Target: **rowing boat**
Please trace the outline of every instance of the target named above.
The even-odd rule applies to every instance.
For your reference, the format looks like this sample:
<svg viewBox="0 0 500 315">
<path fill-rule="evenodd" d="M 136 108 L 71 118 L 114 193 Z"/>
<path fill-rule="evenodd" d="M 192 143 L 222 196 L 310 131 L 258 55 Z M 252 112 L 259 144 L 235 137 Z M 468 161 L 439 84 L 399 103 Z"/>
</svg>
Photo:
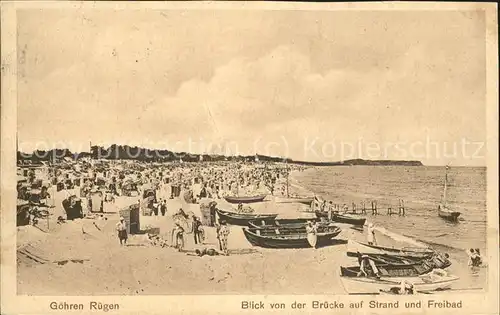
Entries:
<svg viewBox="0 0 500 315">
<path fill-rule="evenodd" d="M 227 201 L 227 202 L 235 204 L 244 203 L 252 203 L 261 202 L 265 199 L 266 195 L 259 195 L 255 196 L 243 196 L 239 197 L 233 196 L 227 196 L 223 198 Z"/>
<path fill-rule="evenodd" d="M 282 197 L 276 196 L 274 199 L 276 203 L 298 203 L 310 205 L 314 199 L 314 197 Z"/>
<path fill-rule="evenodd" d="M 266 220 L 274 220 L 277 216 L 277 214 L 266 214 L 244 213 L 237 213 L 216 209 L 216 211 L 219 217 L 219 221 L 225 221 L 229 224 L 234 225 L 247 226 L 250 221 L 263 219 Z"/>
<path fill-rule="evenodd" d="M 308 248 L 312 247 L 307 233 L 293 229 L 288 229 L 276 227 L 275 229 L 244 228 L 243 231 L 246 238 L 252 245 L 267 248 Z M 316 245 L 319 246 L 327 245 L 335 237 L 341 232 L 341 229 L 335 226 L 331 226 L 323 232 L 316 233 Z"/>
<path fill-rule="evenodd" d="M 452 275 L 439 275 L 432 273 L 422 275 L 415 277 L 383 277 L 378 278 L 350 276 L 343 276 L 340 278 L 345 291 L 349 294 L 379 294 L 381 290 L 390 292 L 391 288 L 400 286 L 403 280 L 412 284 L 415 292 L 433 291 L 438 290 L 448 289 L 460 278 Z"/>
<path fill-rule="evenodd" d="M 253 220 L 249 222 L 249 227 L 257 228 L 280 227 L 296 228 L 305 227 L 308 221 L 312 221 L 315 222 L 320 221 L 316 218 L 312 219 L 302 218 L 286 219 L 266 218 L 262 218 L 264 219 Z M 317 222 L 320 224 L 322 223 Z"/>
<path fill-rule="evenodd" d="M 374 254 L 404 257 L 425 258 L 431 257 L 436 252 L 428 248 L 421 248 L 417 247 L 407 248 L 395 248 L 385 247 L 363 243 L 357 242 L 352 240 L 348 240 L 347 251 L 347 255 L 350 257 L 357 257 L 358 253 L 365 254 Z"/>
<path fill-rule="evenodd" d="M 333 213 L 332 216 L 332 221 L 336 222 L 341 223 L 349 224 L 357 226 L 362 226 L 366 223 L 366 218 L 361 218 L 343 214 Z M 319 211 L 315 211 L 317 217 L 321 218 L 322 217 L 328 217 L 328 212 Z"/>
<path fill-rule="evenodd" d="M 276 220 L 277 224 L 259 224 L 260 220 L 251 221 L 248 223 L 248 227 L 263 230 L 270 230 L 268 229 L 274 230 L 277 228 L 288 231 L 294 231 L 297 233 L 306 233 L 306 228 L 307 224 L 306 222 L 302 223 L 285 223 L 288 221 L 294 221 L 292 218 L 287 220 Z M 334 226 L 333 223 L 316 222 L 317 229 L 319 233 L 327 231 Z"/>
</svg>

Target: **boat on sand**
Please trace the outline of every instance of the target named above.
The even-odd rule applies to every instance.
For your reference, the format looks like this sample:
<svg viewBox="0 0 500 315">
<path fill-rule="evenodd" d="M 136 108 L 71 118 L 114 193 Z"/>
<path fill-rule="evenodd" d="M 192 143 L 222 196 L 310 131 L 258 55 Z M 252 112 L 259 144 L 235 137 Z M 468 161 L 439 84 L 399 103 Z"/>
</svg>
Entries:
<svg viewBox="0 0 500 315">
<path fill-rule="evenodd" d="M 397 248 L 385 247 L 358 242 L 352 240 L 348 240 L 347 249 L 347 256 L 352 257 L 357 257 L 358 253 L 365 254 L 373 254 L 395 256 L 405 257 L 422 258 L 426 258 L 430 257 L 435 254 L 435 251 L 429 248 L 413 247 Z"/>
<path fill-rule="evenodd" d="M 289 229 L 276 227 L 275 229 L 244 228 L 243 231 L 246 238 L 252 245 L 267 248 L 308 248 L 312 247 L 308 238 L 308 234 L 306 232 L 298 231 L 295 229 Z M 316 235 L 316 242 L 317 246 L 327 245 L 336 236 L 341 232 L 340 227 L 332 226 L 327 228 L 322 232 L 318 232 Z"/>
<path fill-rule="evenodd" d="M 239 196 L 241 197 L 235 196 L 227 196 L 223 198 L 229 203 L 237 204 L 242 203 L 242 204 L 251 203 L 261 202 L 265 199 L 266 195 L 258 195 L 254 196 Z"/>
<path fill-rule="evenodd" d="M 281 219 L 273 218 L 263 218 L 250 221 L 248 226 L 251 227 L 256 228 L 279 227 L 296 228 L 305 227 L 308 221 L 316 222 L 321 225 L 326 225 L 318 221 L 320 219 L 314 218 L 309 219 L 305 218 Z"/>
<path fill-rule="evenodd" d="M 266 214 L 244 213 L 239 213 L 231 212 L 219 209 L 216 209 L 220 221 L 225 221 L 229 224 L 234 225 L 247 226 L 250 221 L 260 219 L 267 219 L 272 220 L 276 218 L 278 214 Z"/>
<path fill-rule="evenodd" d="M 349 224 L 357 226 L 362 226 L 366 223 L 366 218 L 358 217 L 351 215 L 341 214 L 337 213 L 333 213 L 332 216 L 332 221 L 336 222 L 341 223 Z M 327 218 L 328 216 L 328 212 L 319 211 L 315 211 L 317 217 L 322 218 Z"/>
<path fill-rule="evenodd" d="M 388 277 L 382 276 L 379 278 L 366 277 L 350 276 L 342 276 L 341 281 L 345 291 L 349 294 L 379 294 L 381 290 L 384 291 L 391 291 L 392 288 L 400 286 L 402 281 L 410 282 L 413 286 L 414 292 L 428 291 L 432 291 L 448 289 L 459 279 L 459 277 L 445 274 L 436 274 L 433 272 L 415 277 Z"/>
<path fill-rule="evenodd" d="M 289 197 L 285 196 L 286 197 L 275 196 L 274 199 L 276 203 L 299 203 L 309 205 L 313 202 L 314 198 L 315 197 L 302 197 L 296 196 L 298 197 L 292 196 Z"/>
</svg>

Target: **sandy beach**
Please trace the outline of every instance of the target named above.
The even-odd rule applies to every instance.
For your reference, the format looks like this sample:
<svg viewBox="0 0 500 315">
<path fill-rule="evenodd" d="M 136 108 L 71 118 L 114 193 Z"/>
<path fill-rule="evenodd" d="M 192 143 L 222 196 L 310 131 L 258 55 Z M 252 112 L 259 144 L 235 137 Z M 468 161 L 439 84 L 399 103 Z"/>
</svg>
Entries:
<svg viewBox="0 0 500 315">
<path fill-rule="evenodd" d="M 39 228 L 31 226 L 18 227 L 18 295 L 71 295 L 174 294 L 295 294 L 299 293 L 316 294 L 345 294 L 339 275 L 341 265 L 357 265 L 356 260 L 346 256 L 346 243 L 348 239 L 365 241 L 364 233 L 353 229 L 349 225 L 337 224 L 343 230 L 336 238 L 338 244 L 317 249 L 266 249 L 252 246 L 245 238 L 241 227 L 230 226 L 229 245 L 229 256 L 207 256 L 199 257 L 167 247 L 152 246 L 145 235 L 130 235 L 127 246 L 120 246 L 115 229 L 119 218 L 118 209 L 136 202 L 136 198 L 118 197 L 114 203 L 105 203 L 104 219 L 79 219 L 61 224 L 49 221 L 49 233 L 43 232 L 43 225 Z M 140 216 L 141 229 L 155 227 L 160 229 L 160 236 L 168 240 L 173 223 L 171 216 L 179 207 L 200 216 L 199 204 L 187 204 L 177 198 L 168 200 L 166 216 Z M 292 204 L 275 204 L 269 195 L 267 201 L 252 205 L 258 213 L 279 213 L 279 217 L 308 217 L 310 213 L 300 212 L 305 206 Z M 217 241 L 214 228 L 204 226 L 206 233 L 205 245 L 216 245 Z M 377 232 L 377 240 L 388 247 L 401 245 Z M 185 235 L 187 251 L 195 249 L 193 235 L 189 233 Z M 58 201 L 64 197 L 57 192 L 53 218 L 62 210 Z M 227 209 L 234 206 L 218 200 L 218 208 Z M 200 203 L 209 202 L 202 199 Z"/>
</svg>

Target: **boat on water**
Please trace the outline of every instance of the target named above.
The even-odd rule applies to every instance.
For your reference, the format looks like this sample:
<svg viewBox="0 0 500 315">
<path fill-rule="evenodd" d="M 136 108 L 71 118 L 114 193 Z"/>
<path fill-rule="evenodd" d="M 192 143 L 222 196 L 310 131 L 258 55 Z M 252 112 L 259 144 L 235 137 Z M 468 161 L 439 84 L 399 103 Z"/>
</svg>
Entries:
<svg viewBox="0 0 500 315">
<path fill-rule="evenodd" d="M 254 196 L 228 196 L 224 197 L 225 200 L 230 203 L 237 204 L 241 203 L 244 204 L 251 203 L 262 202 L 266 197 L 266 195 L 258 195 Z"/>
<path fill-rule="evenodd" d="M 258 228 L 243 228 L 244 235 L 252 245 L 267 248 L 308 248 L 313 247 L 307 233 L 304 231 L 298 231 L 295 229 L 289 229 L 277 227 L 275 228 L 262 229 Z M 329 226 L 322 231 L 316 234 L 315 242 L 317 246 L 320 246 L 329 244 L 333 238 L 340 234 L 341 230 L 339 227 L 333 226 Z"/>
<path fill-rule="evenodd" d="M 366 218 L 358 217 L 351 215 L 333 213 L 332 216 L 332 221 L 336 222 L 341 223 L 349 224 L 357 226 L 362 226 L 366 223 Z M 320 218 L 327 218 L 328 216 L 328 212 L 320 211 L 316 210 L 315 212 L 317 217 Z"/>
<path fill-rule="evenodd" d="M 233 225 L 248 226 L 249 221 L 263 219 L 274 220 L 277 216 L 277 214 L 266 214 L 244 213 L 239 213 L 231 212 L 219 209 L 216 209 L 220 221 L 224 220 L 229 224 Z"/>
<path fill-rule="evenodd" d="M 445 171 L 444 189 L 443 193 L 443 197 L 441 203 L 438 207 L 438 216 L 448 221 L 455 222 L 457 222 L 459 217 L 461 214 L 460 212 L 451 210 L 448 206 L 447 203 L 447 186 L 448 188 L 447 179 L 447 174 L 449 167 L 450 166 L 446 166 Z"/>
<path fill-rule="evenodd" d="M 296 196 L 298 197 L 292 196 L 285 196 L 283 197 L 277 196 L 276 195 L 274 199 L 276 203 L 299 203 L 309 205 L 313 202 L 314 198 L 315 197 L 302 197 Z"/>
<path fill-rule="evenodd" d="M 414 292 L 434 291 L 448 289 L 460 278 L 456 276 L 438 273 L 435 269 L 429 273 L 413 277 L 401 276 L 388 277 L 382 276 L 379 278 L 351 276 L 341 276 L 341 282 L 346 292 L 350 294 L 378 294 L 382 291 L 388 292 L 395 287 L 399 287 L 403 281 L 412 283 Z"/>
<path fill-rule="evenodd" d="M 461 213 L 456 211 L 453 211 L 447 208 L 440 205 L 438 208 L 438 216 L 446 220 L 454 222 L 457 222 L 459 217 Z"/>
<path fill-rule="evenodd" d="M 418 258 L 422 259 L 432 257 L 436 252 L 429 248 L 413 247 L 397 248 L 385 247 L 358 242 L 352 240 L 348 240 L 347 249 L 347 256 L 352 257 L 358 257 L 359 253 L 369 255 L 374 254 L 392 256 L 401 257 Z"/>
</svg>

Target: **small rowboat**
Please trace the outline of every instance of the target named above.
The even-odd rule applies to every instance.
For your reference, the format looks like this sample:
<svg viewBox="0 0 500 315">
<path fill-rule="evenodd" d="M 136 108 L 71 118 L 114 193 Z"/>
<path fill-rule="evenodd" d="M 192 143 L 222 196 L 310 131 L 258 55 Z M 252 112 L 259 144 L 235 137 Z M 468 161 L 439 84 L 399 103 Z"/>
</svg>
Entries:
<svg viewBox="0 0 500 315">
<path fill-rule="evenodd" d="M 379 294 L 381 290 L 384 291 L 391 291 L 392 288 L 400 286 L 402 281 L 406 281 L 413 284 L 414 292 L 422 292 L 448 289 L 460 278 L 452 275 L 434 275 L 432 271 L 431 273 L 414 277 L 385 277 L 375 278 L 342 276 L 341 281 L 346 292 L 350 294 Z"/>
<path fill-rule="evenodd" d="M 412 248 L 393 248 L 371 245 L 364 243 L 357 242 L 352 240 L 348 240 L 347 251 L 347 255 L 350 257 L 357 257 L 358 253 L 371 255 L 370 254 L 386 255 L 393 256 L 416 258 L 422 258 L 420 259 L 431 257 L 436 252 L 428 248 L 420 248 L 416 247 Z"/>
<path fill-rule="evenodd" d="M 277 214 L 265 214 L 243 213 L 237 213 L 216 209 L 220 221 L 225 221 L 229 224 L 233 225 L 248 226 L 249 222 L 253 220 L 258 220 L 262 219 L 267 220 L 274 220 L 277 216 Z"/>
<path fill-rule="evenodd" d="M 293 230 L 299 233 L 306 233 L 307 222 L 297 223 L 293 223 L 297 219 L 286 219 L 282 220 L 275 220 L 276 224 L 261 224 L 266 223 L 265 220 L 257 220 L 248 222 L 248 227 L 258 229 L 270 230 L 268 229 L 274 230 L 277 228 L 288 231 Z M 328 231 L 329 228 L 334 226 L 333 223 L 316 222 L 319 233 L 320 232 Z M 290 221 L 291 223 L 286 223 Z M 267 220 L 270 221 L 272 220 Z"/>
<path fill-rule="evenodd" d="M 357 226 L 362 226 L 366 223 L 366 218 L 361 218 L 350 215 L 341 214 L 335 213 L 333 213 L 332 217 L 332 221 L 336 222 L 341 223 L 349 224 Z M 316 211 L 315 212 L 317 217 L 321 218 L 322 217 L 328 217 L 328 212 Z"/>
<path fill-rule="evenodd" d="M 255 196 L 244 196 L 240 197 L 232 196 L 227 196 L 223 198 L 227 201 L 227 202 L 235 204 L 244 203 L 252 203 L 261 202 L 265 199 L 266 195 L 259 195 Z"/>
<path fill-rule="evenodd" d="M 305 218 L 285 219 L 278 219 L 272 218 L 274 219 L 261 219 L 250 221 L 248 226 L 255 228 L 272 228 L 277 227 L 298 228 L 305 227 L 308 221 L 312 221 L 315 222 L 320 221 L 316 218 L 309 219 Z"/>
<path fill-rule="evenodd" d="M 243 231 L 246 238 L 252 245 L 267 248 L 308 248 L 312 247 L 308 238 L 308 234 L 304 232 L 298 232 L 297 230 L 280 228 L 277 227 L 273 229 L 244 228 Z M 316 244 L 319 246 L 326 245 L 336 236 L 341 232 L 341 229 L 335 226 L 331 226 L 323 232 L 316 233 Z"/>
<path fill-rule="evenodd" d="M 303 204 L 310 205 L 314 199 L 314 197 L 282 197 L 276 196 L 274 199 L 276 203 L 299 203 Z"/>
<path fill-rule="evenodd" d="M 422 262 L 409 264 L 389 264 L 375 265 L 382 277 L 416 277 L 431 272 L 435 267 L 425 261 Z M 346 267 L 341 267 L 341 276 L 350 277 L 356 277 L 360 271 L 360 266 Z M 371 272 L 371 266 L 367 267 Z"/>
</svg>

